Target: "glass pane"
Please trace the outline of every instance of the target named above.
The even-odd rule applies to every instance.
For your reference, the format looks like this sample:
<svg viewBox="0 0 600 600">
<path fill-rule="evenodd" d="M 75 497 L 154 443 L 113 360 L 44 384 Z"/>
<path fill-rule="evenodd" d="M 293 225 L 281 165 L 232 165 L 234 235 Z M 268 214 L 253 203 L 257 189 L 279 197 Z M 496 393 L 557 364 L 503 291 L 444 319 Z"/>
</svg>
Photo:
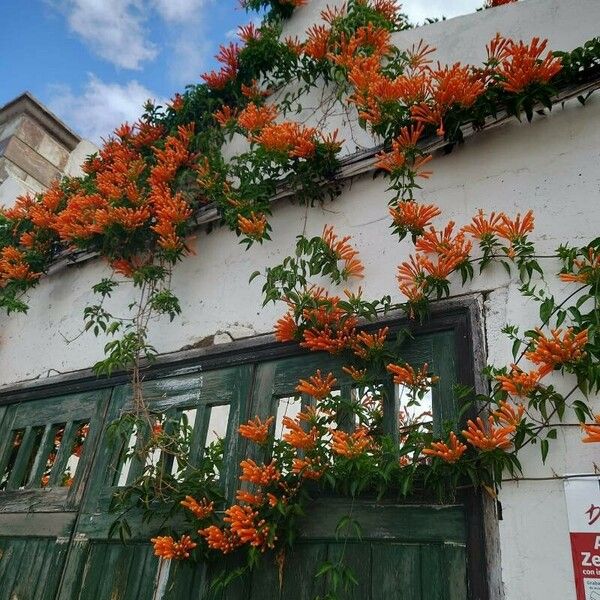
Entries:
<svg viewBox="0 0 600 600">
<path fill-rule="evenodd" d="M 230 408 L 229 404 L 211 406 L 210 409 L 209 421 L 205 445 L 207 446 L 219 440 L 225 440 L 227 432 Z"/>
<path fill-rule="evenodd" d="M 66 467 L 59 480 L 58 485 L 63 486 L 70 487 L 73 483 L 80 460 L 84 449 L 84 445 L 89 432 L 89 422 L 79 422 L 76 426 L 75 434 L 71 444 L 70 453 L 66 463 Z"/>
<path fill-rule="evenodd" d="M 116 484 L 118 486 L 126 486 L 132 462 L 132 455 L 136 445 L 137 441 L 138 430 L 136 425 L 133 425 L 128 443 L 123 448 L 119 457 L 118 466 L 118 478 Z"/>
<path fill-rule="evenodd" d="M 52 468 L 56 460 L 57 453 L 60 447 L 66 423 L 52 425 L 52 430 L 51 437 L 52 441 L 49 449 L 44 470 L 40 482 L 41 487 L 45 487 L 48 485 Z"/>
<path fill-rule="evenodd" d="M 396 393 L 398 394 L 399 416 L 398 414 L 400 430 L 404 427 L 411 427 L 420 424 L 425 428 L 430 428 L 433 421 L 433 406 L 432 389 L 427 390 L 422 398 L 415 400 L 410 396 L 408 387 L 401 385 L 396 385 Z"/>
<path fill-rule="evenodd" d="M 281 439 L 283 434 L 283 421 L 284 417 L 288 417 L 294 420 L 300 411 L 302 411 L 302 400 L 300 396 L 293 396 L 291 397 L 286 397 L 276 400 L 275 437 L 277 439 Z"/>
</svg>

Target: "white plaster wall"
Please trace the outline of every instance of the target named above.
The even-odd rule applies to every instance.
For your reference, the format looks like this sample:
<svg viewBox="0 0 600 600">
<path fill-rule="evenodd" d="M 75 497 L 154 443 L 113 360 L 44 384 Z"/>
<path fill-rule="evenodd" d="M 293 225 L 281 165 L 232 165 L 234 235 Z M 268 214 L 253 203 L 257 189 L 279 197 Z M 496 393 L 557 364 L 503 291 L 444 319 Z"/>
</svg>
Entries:
<svg viewBox="0 0 600 600">
<path fill-rule="evenodd" d="M 438 204 L 445 211 L 438 225 L 451 218 L 464 225 L 478 209 L 512 212 L 534 209 L 537 227 L 533 238 L 541 253 L 554 250 L 563 241 L 584 244 L 600 232 L 600 127 L 600 97 L 593 97 L 585 108 L 574 101 L 544 117 L 536 117 L 532 124 L 513 122 L 471 139 L 447 156 L 436 156 L 431 165 L 435 175 L 425 184 L 417 199 Z M 297 233 L 320 234 L 324 224 L 333 224 L 340 233 L 352 235 L 366 267 L 365 296 L 388 294 L 401 301 L 395 282 L 395 267 L 412 251 L 409 242 L 397 243 L 390 234 L 385 180 L 368 177 L 353 181 L 335 201 L 313 209 L 281 202 L 273 211 L 273 241 L 244 252 L 235 235 L 224 229 L 198 233 L 193 243 L 197 255 L 184 260 L 175 270 L 174 289 L 181 300 L 183 315 L 170 324 L 167 320 L 154 324 L 152 341 L 161 353 L 175 350 L 222 330 L 239 337 L 270 331 L 283 307 L 260 307 L 260 279 L 247 286 L 248 275 L 258 267 L 274 264 L 291 252 Z M 0 316 L 0 385 L 90 366 L 102 356 L 103 340 L 81 332 L 83 307 L 90 302 L 89 288 L 106 272 L 101 262 L 95 261 L 61 270 L 46 279 L 31 294 L 29 315 Z M 504 520 L 500 523 L 503 577 L 507 600 L 575 599 L 562 480 L 506 483 L 501 493 Z M 402 34 L 409 44 L 422 35 L 440 48 L 440 60 L 479 60 L 482 46 L 498 30 L 513 36 L 551 35 L 554 47 L 568 48 L 596 35 L 600 24 L 599 0 L 527 0 L 516 5 L 461 18 Z M 519 324 L 524 330 L 536 322 L 536 305 L 523 301 L 517 286 L 500 268 L 470 285 L 467 291 L 485 292 L 485 322 L 489 361 L 501 365 L 511 361 L 510 345 L 500 332 L 505 323 Z M 591 470 L 599 458 L 597 446 L 581 444 L 577 427 L 561 428 L 558 441 L 553 444 L 546 466 L 541 465 L 537 447 L 522 454 L 523 469 L 527 477 L 547 477 Z M 132 297 L 126 287 L 111 306 L 118 313 Z M 557 281 L 550 286 L 559 299 L 566 294 L 567 286 Z M 312 15 L 319 2 L 313 0 L 303 15 Z M 549 264 L 548 274 L 558 266 Z"/>
</svg>

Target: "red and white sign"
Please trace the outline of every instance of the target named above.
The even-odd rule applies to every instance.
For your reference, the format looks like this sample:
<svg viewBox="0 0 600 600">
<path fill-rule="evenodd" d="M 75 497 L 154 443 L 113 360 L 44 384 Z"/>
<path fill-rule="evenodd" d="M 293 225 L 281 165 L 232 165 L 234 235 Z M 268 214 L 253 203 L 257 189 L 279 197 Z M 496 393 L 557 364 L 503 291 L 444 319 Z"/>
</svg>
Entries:
<svg viewBox="0 0 600 600">
<path fill-rule="evenodd" d="M 600 476 L 573 475 L 566 478 L 564 483 L 567 506 L 577 600 L 600 600 Z"/>
</svg>

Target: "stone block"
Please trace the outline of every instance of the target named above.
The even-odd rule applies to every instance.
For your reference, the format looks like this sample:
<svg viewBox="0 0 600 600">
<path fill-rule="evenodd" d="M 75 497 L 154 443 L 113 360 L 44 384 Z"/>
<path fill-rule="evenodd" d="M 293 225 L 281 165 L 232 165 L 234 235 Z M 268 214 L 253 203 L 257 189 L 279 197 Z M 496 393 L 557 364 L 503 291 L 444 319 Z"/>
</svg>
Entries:
<svg viewBox="0 0 600 600">
<path fill-rule="evenodd" d="M 20 168 L 44 186 L 47 187 L 57 178 L 61 176 L 61 171 L 53 164 L 24 142 L 17 137 L 13 136 L 8 141 L 4 149 L 3 156 Z"/>
</svg>

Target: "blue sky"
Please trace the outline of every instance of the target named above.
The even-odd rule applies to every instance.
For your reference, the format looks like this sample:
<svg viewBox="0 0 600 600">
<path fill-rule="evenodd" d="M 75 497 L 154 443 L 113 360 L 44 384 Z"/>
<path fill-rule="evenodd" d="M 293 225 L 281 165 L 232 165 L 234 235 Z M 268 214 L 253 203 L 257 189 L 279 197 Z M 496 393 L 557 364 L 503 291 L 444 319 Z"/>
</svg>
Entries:
<svg viewBox="0 0 600 600">
<path fill-rule="evenodd" d="M 219 44 L 231 41 L 237 26 L 257 17 L 239 9 L 238 0 L 0 0 L 0 22 L 3 26 L 0 38 L 0 106 L 25 90 L 30 91 L 80 134 L 96 142 L 125 120 L 135 120 L 147 98 L 165 101 L 188 83 L 197 82 L 201 73 L 212 68 Z M 451 16 L 471 11 L 482 4 L 483 0 L 407 0 L 404 9 L 413 20 L 420 20 L 427 16 Z"/>
</svg>

